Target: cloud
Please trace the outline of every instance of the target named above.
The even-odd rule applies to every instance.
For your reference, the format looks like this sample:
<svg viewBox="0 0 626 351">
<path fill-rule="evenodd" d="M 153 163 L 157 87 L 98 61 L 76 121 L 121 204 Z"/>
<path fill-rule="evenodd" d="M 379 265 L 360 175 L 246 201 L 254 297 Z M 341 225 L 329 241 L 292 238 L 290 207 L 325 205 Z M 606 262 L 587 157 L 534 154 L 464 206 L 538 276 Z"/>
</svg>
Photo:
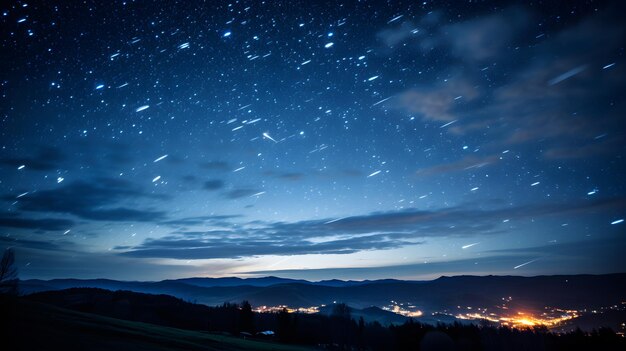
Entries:
<svg viewBox="0 0 626 351">
<path fill-rule="evenodd" d="M 600 239 L 591 239 L 579 241 L 562 242 L 555 242 L 540 246 L 513 248 L 497 249 L 484 251 L 490 253 L 509 255 L 534 255 L 569 256 L 573 257 L 594 256 L 598 256 L 606 255 L 613 251 L 623 252 L 623 249 L 626 245 L 626 240 L 616 237 L 611 237 Z M 616 259 L 612 262 L 617 262 L 620 260 Z"/>
<path fill-rule="evenodd" d="M 593 157 L 594 156 L 602 156 L 619 147 L 622 141 L 616 138 L 614 138 L 607 140 L 600 140 L 581 145 L 563 147 L 565 146 L 555 146 L 548 149 L 543 153 L 543 157 L 547 159 L 556 160 L 576 159 Z"/>
<path fill-rule="evenodd" d="M 200 167 L 206 169 L 219 171 L 223 171 L 224 172 L 232 170 L 231 166 L 226 162 L 224 161 L 208 161 L 210 162 L 205 162 L 200 164 Z"/>
<path fill-rule="evenodd" d="M 475 100 L 479 95 L 478 91 L 466 79 L 458 78 L 436 86 L 425 86 L 412 88 L 398 95 L 395 99 L 391 100 L 388 106 L 405 111 L 410 114 L 418 114 L 423 120 L 441 122 L 448 122 L 458 119 L 458 110 L 463 106 L 459 103 L 459 99 L 464 99 L 463 102 Z"/>
<path fill-rule="evenodd" d="M 238 188 L 229 191 L 224 195 L 229 199 L 237 199 L 247 197 L 249 197 L 259 192 L 259 190 L 257 190 L 250 188 Z"/>
<path fill-rule="evenodd" d="M 72 221 L 67 219 L 45 218 L 21 218 L 12 213 L 4 213 L 0 215 L 0 227 L 31 229 L 50 231 L 57 231 L 66 230 L 72 227 L 75 223 Z"/>
<path fill-rule="evenodd" d="M 612 155 L 610 151 L 624 146 L 626 134 L 622 121 L 624 103 L 617 92 L 626 90 L 626 82 L 618 77 L 626 75 L 626 66 L 618 64 L 603 70 L 607 64 L 615 61 L 626 37 L 621 18 L 618 14 L 623 12 L 623 4 L 613 3 L 591 15 L 536 38 L 532 9 L 518 6 L 511 7 L 501 12 L 466 21 L 429 29 L 437 47 L 447 53 L 448 66 L 438 74 L 447 78 L 430 84 L 422 83 L 398 93 L 380 108 L 392 108 L 405 114 L 419 117 L 426 122 L 455 123 L 445 128 L 448 133 L 466 136 L 478 135 L 493 140 L 492 147 L 504 148 L 542 143 L 543 157 L 550 159 L 570 159 Z M 429 35 L 417 36 L 415 41 L 424 40 Z M 608 134 L 607 140 L 597 140 L 598 136 Z"/>
<path fill-rule="evenodd" d="M 376 34 L 376 38 L 383 44 L 383 52 L 389 53 L 406 48 L 410 50 L 417 51 L 425 55 L 432 52 L 436 48 L 442 45 L 442 39 L 439 30 L 441 28 L 442 12 L 438 11 L 431 11 L 417 21 L 412 20 L 398 21 L 392 23 L 387 27 L 381 30 Z"/>
<path fill-rule="evenodd" d="M 214 180 L 209 180 L 204 182 L 203 187 L 203 189 L 207 190 L 212 191 L 218 190 L 224 187 L 224 185 L 225 185 L 223 181 L 218 179 L 212 179 Z"/>
<path fill-rule="evenodd" d="M 305 176 L 305 174 L 300 172 L 280 172 L 268 171 L 263 173 L 265 174 L 265 175 L 277 178 L 278 179 L 293 181 L 297 181 L 302 180 Z"/>
<path fill-rule="evenodd" d="M 441 236 L 466 236 L 489 233 L 488 227 L 495 228 L 504 218 L 508 220 L 579 214 L 590 214 L 597 212 L 626 208 L 626 198 L 620 197 L 570 203 L 554 203 L 532 204 L 488 210 L 479 210 L 477 206 L 470 204 L 466 206 L 449 208 L 432 211 L 424 211 L 412 209 L 403 211 L 379 213 L 343 218 L 323 223 L 330 228 L 329 232 L 358 233 L 382 231 L 390 231 L 415 233 L 416 237 Z M 283 224 L 286 232 L 292 231 L 298 233 L 298 226 Z M 321 225 L 309 223 L 306 227 L 315 227 Z"/>
<path fill-rule="evenodd" d="M 522 6 L 512 6 L 494 14 L 485 15 L 475 19 L 448 24 L 442 24 L 442 12 L 431 12 L 424 16 L 416 23 L 408 21 L 393 25 L 378 32 L 376 36 L 384 45 L 387 49 L 392 51 L 405 47 L 416 50 L 423 55 L 435 55 L 445 51 L 448 56 L 462 62 L 478 63 L 498 58 L 503 53 L 511 48 L 511 43 L 523 38 L 523 35 L 533 28 L 533 16 L 531 12 Z"/>
<path fill-rule="evenodd" d="M 176 265 L 158 264 L 153 261 L 122 257 L 108 253 L 72 251 L 62 251 L 65 247 L 65 242 L 60 242 L 56 244 L 62 250 L 46 249 L 44 242 L 40 248 L 37 243 L 30 243 L 24 246 L 15 246 L 16 261 L 20 268 L 20 279 L 27 279 L 33 278 L 42 279 L 51 279 L 68 277 L 82 279 L 96 279 L 104 277 L 122 280 L 136 280 L 138 276 L 143 280 L 160 280 L 166 278 L 179 278 L 183 276 L 205 276 L 209 274 L 224 274 L 227 268 L 238 267 L 238 262 L 231 262 L 227 267 L 219 263 L 196 265 Z"/>
<path fill-rule="evenodd" d="M 55 189 L 38 191 L 19 198 L 17 206 L 21 211 L 70 214 L 84 219 L 102 221 L 137 221 L 142 222 L 163 220 L 165 216 L 165 212 L 146 209 L 139 209 L 119 206 L 120 203 L 136 201 L 142 199 L 165 199 L 165 196 L 146 193 L 139 188 L 128 182 L 116 179 L 102 178 L 92 182 L 78 181 L 67 184 Z M 16 196 L 5 196 L 5 200 L 14 200 Z"/>
<path fill-rule="evenodd" d="M 393 48 L 404 42 L 412 37 L 419 37 L 419 30 L 416 25 L 409 21 L 406 21 L 401 23 L 399 27 L 388 28 L 384 29 L 377 33 L 377 38 L 383 42 L 383 44 L 390 48 Z"/>
<path fill-rule="evenodd" d="M 46 146 L 40 146 L 33 156 L 14 157 L 4 157 L 0 158 L 0 164 L 11 166 L 16 168 L 24 165 L 26 169 L 41 171 L 46 171 L 55 170 L 60 168 L 60 163 L 66 159 L 66 156 L 57 148 Z"/>
<path fill-rule="evenodd" d="M 474 258 L 383 266 L 357 267 L 344 267 L 313 269 L 296 269 L 258 270 L 245 272 L 241 274 L 260 275 L 265 276 L 296 277 L 300 279 L 385 279 L 391 277 L 402 279 L 429 279 L 436 278 L 442 275 L 452 275 L 473 274 L 477 275 L 496 274 L 534 275 L 541 274 L 605 274 L 609 272 L 623 272 L 626 268 L 626 261 L 622 260 L 623 253 L 626 248 L 626 240 L 616 239 L 609 239 L 559 244 L 528 248 L 493 250 L 485 251 L 483 256 Z M 537 260 L 531 265 L 525 266 L 523 270 L 513 268 L 531 260 Z"/>
<path fill-rule="evenodd" d="M 447 45 L 451 48 L 450 52 L 465 61 L 469 60 L 476 61 L 483 61 L 496 58 L 509 48 L 512 42 L 514 42 L 531 27 L 532 19 L 531 13 L 523 7 L 518 6 L 514 6 L 496 14 L 481 17 L 481 18 L 448 25 L 441 28 L 439 35 L 439 39 L 443 45 Z"/>
<path fill-rule="evenodd" d="M 60 244 L 55 242 L 49 241 L 29 240 L 12 237 L 0 236 L 0 247 L 6 248 L 11 247 L 17 247 L 33 249 L 42 250 L 46 250 L 56 252 L 61 251 L 65 251 L 68 246 L 73 247 L 73 243 L 65 241 L 61 242 Z"/>
<path fill-rule="evenodd" d="M 123 165 L 128 165 L 132 164 L 136 157 L 141 156 L 141 150 L 147 149 L 147 144 L 141 141 L 134 141 L 132 145 L 119 141 L 104 140 L 96 138 L 84 138 L 73 141 L 68 147 L 75 151 L 72 155 L 73 164 L 86 165 L 93 169 L 109 169 L 112 167 L 119 167 Z M 147 159 L 142 159 L 142 163 L 148 161 L 152 162 L 154 158 L 151 156 Z M 97 154 L 99 157 L 92 157 Z"/>
<path fill-rule="evenodd" d="M 354 169 L 343 169 L 338 172 L 341 176 L 344 176 L 354 178 L 362 177 L 365 175 L 363 171 L 362 170 Z"/>
<path fill-rule="evenodd" d="M 379 250 L 402 247 L 408 245 L 414 245 L 420 243 L 393 239 L 386 235 L 374 235 L 362 236 L 317 243 L 302 240 L 298 241 L 286 239 L 278 241 L 259 238 L 251 240 L 233 232 L 231 236 L 222 236 L 223 232 L 216 237 L 211 237 L 208 231 L 202 238 L 190 239 L 184 239 L 177 236 L 146 240 L 143 244 L 120 254 L 124 256 L 136 257 L 187 259 L 202 259 L 235 258 L 269 255 L 295 255 L 318 254 L 348 254 L 365 250 Z"/>
<path fill-rule="evenodd" d="M 137 210 L 126 208 L 116 208 L 112 209 L 103 209 L 93 210 L 95 209 L 88 210 L 76 211 L 74 214 L 82 218 L 101 221 L 126 221 L 149 222 L 157 221 L 165 217 L 165 212 L 161 211 L 143 210 Z"/>
<path fill-rule="evenodd" d="M 619 131 L 620 108 L 607 108 L 606 102 L 615 99 L 615 92 L 624 89 L 625 83 L 613 77 L 624 73 L 623 67 L 615 67 L 610 73 L 602 69 L 611 53 L 618 48 L 626 37 L 623 32 L 619 19 L 605 11 L 557 34 L 538 45 L 533 50 L 535 58 L 517 72 L 509 83 L 499 87 L 494 91 L 492 104 L 482 112 L 488 115 L 497 115 L 505 117 L 500 120 L 507 129 L 495 128 L 494 132 L 505 132 L 506 137 L 505 142 L 512 144 L 524 143 L 541 139 L 560 144 L 565 147 L 593 144 L 593 138 L 609 130 L 615 132 Z M 553 57 L 554 48 L 559 48 L 559 56 Z"/>
<path fill-rule="evenodd" d="M 186 182 L 193 183 L 197 181 L 199 179 L 194 175 L 185 175 L 180 178 Z"/>
<path fill-rule="evenodd" d="M 294 222 L 262 222 L 256 221 L 225 226 L 222 230 L 180 232 L 156 239 L 147 239 L 140 245 L 130 248 L 118 248 L 123 256 L 140 257 L 191 259 L 234 258 L 267 255 L 346 254 L 369 250 L 383 250 L 421 244 L 425 238 L 464 237 L 479 235 L 495 235 L 503 232 L 502 223 L 504 219 L 514 220 L 547 217 L 611 212 L 626 207 L 626 197 L 574 203 L 559 203 L 537 204 L 489 210 L 480 210 L 478 206 L 473 205 L 429 211 L 412 209 L 403 211 L 378 213 L 335 219 L 313 220 Z"/>
<path fill-rule="evenodd" d="M 169 220 L 161 222 L 161 224 L 178 226 L 180 225 L 184 226 L 199 225 L 230 225 L 229 220 L 239 218 L 244 216 L 241 215 L 210 215 L 206 216 L 201 216 L 187 217 L 176 219 Z"/>
<path fill-rule="evenodd" d="M 286 173 L 281 173 L 277 175 L 278 178 L 291 181 L 296 181 L 301 180 L 303 179 L 305 175 L 303 173 L 293 172 L 284 172 Z"/>
</svg>

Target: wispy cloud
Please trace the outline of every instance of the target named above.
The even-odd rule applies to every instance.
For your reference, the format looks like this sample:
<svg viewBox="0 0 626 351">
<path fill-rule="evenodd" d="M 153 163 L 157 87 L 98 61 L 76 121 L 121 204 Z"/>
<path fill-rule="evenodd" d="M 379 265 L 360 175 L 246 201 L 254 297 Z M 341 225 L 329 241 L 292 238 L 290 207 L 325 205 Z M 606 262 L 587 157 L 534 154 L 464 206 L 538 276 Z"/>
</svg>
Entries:
<svg viewBox="0 0 626 351">
<path fill-rule="evenodd" d="M 430 279 L 445 275 L 477 274 L 475 275 L 497 274 L 533 275 L 542 274 L 580 274 L 584 273 L 593 274 L 611 272 L 623 272 L 626 268 L 626 263 L 621 257 L 626 247 L 626 242 L 622 240 L 610 239 L 606 240 L 593 240 L 515 249 L 490 250 L 480 257 L 451 260 L 442 260 L 398 265 L 357 267 L 341 267 L 314 269 L 285 269 L 248 271 L 243 274 L 263 275 L 312 279 L 327 279 L 331 277 L 341 279 L 372 279 L 394 277 L 408 279 Z M 533 261 L 533 266 L 527 263 Z"/>
<path fill-rule="evenodd" d="M 8 156 L 0 157 L 0 163 L 9 166 L 17 168 L 23 166 L 25 170 L 47 171 L 59 169 L 62 162 L 66 159 L 66 155 L 57 148 L 46 146 L 39 146 L 33 155 L 28 155 L 19 157 L 17 156 Z"/>
<path fill-rule="evenodd" d="M 203 184 L 203 189 L 207 190 L 212 191 L 218 190 L 224 187 L 225 185 L 224 181 L 217 179 L 213 179 L 211 180 L 205 181 Z"/>
<path fill-rule="evenodd" d="M 252 196 L 253 195 L 259 193 L 259 189 L 247 188 L 237 188 L 229 191 L 224 194 L 225 197 L 229 199 L 238 199 Z"/>
<path fill-rule="evenodd" d="M 612 148 L 622 144 L 626 133 L 621 122 L 622 103 L 616 93 L 626 88 L 624 80 L 617 78 L 626 74 L 623 65 L 611 67 L 611 71 L 604 70 L 608 57 L 613 57 L 626 38 L 616 4 L 550 35 L 531 40 L 536 35 L 529 26 L 533 15 L 530 11 L 520 7 L 512 7 L 500 13 L 444 26 L 439 30 L 432 28 L 424 30 L 432 32 L 435 47 L 447 47 L 452 55 L 445 79 L 435 85 L 417 85 L 397 94 L 380 108 L 394 108 L 402 113 L 418 117 L 427 122 L 456 122 L 445 130 L 456 135 L 475 135 L 479 133 L 492 139 L 492 147 L 509 147 L 541 142 L 547 150 L 543 156 L 549 159 L 571 159 L 607 155 Z M 490 65 L 494 61 L 507 62 L 506 67 L 513 74 L 500 76 L 501 67 Z M 528 46 L 527 51 L 513 50 L 511 43 Z M 405 40 L 426 41 L 428 36 L 414 36 Z M 608 134 L 608 138 L 598 140 L 596 136 Z M 560 48 L 558 57 L 554 55 L 554 47 Z M 620 142 L 613 143 L 607 142 L 611 137 Z"/>
<path fill-rule="evenodd" d="M 0 213 L 0 227 L 11 228 L 34 229 L 48 231 L 58 231 L 70 229 L 75 224 L 73 220 L 54 218 L 23 218 L 13 213 Z"/>
<path fill-rule="evenodd" d="M 479 210 L 474 206 L 460 207 L 429 211 L 412 210 L 378 213 L 334 219 L 326 219 L 295 222 L 251 222 L 228 226 L 223 230 L 179 232 L 157 239 L 147 239 L 142 244 L 131 248 L 119 247 L 122 255 L 136 257 L 153 257 L 187 259 L 234 258 L 269 255 L 340 254 L 345 254 L 368 250 L 382 250 L 420 244 L 427 238 L 458 237 L 497 234 L 502 232 L 501 224 L 504 219 L 515 220 L 530 218 L 535 218 L 613 210 L 626 206 L 626 198 L 616 198 L 576 203 L 558 203 L 521 206 L 490 210 Z"/>
<path fill-rule="evenodd" d="M 232 168 L 229 164 L 228 162 L 216 160 L 215 161 L 211 161 L 200 163 L 200 167 L 205 169 L 219 171 L 226 172 L 232 170 Z"/>
<path fill-rule="evenodd" d="M 246 238 L 240 233 L 234 232 L 229 236 L 221 236 L 217 238 L 210 238 L 206 236 L 201 239 L 183 239 L 177 236 L 148 240 L 141 245 L 123 253 L 120 255 L 132 257 L 151 257 L 185 259 L 199 259 L 236 258 L 269 255 L 295 255 L 318 254 L 347 254 L 367 250 L 378 250 L 402 247 L 406 245 L 420 243 L 393 239 L 386 235 L 369 235 L 317 243 L 301 240 L 290 240 L 286 238 L 282 240 L 274 240 L 265 238 Z"/>
<path fill-rule="evenodd" d="M 71 242 L 67 241 L 33 240 L 4 236 L 0 236 L 0 247 L 6 248 L 13 247 L 17 247 L 31 249 L 44 250 L 56 252 L 61 251 L 65 251 L 70 248 L 74 248 L 75 244 Z"/>
<path fill-rule="evenodd" d="M 444 123 L 456 120 L 465 102 L 475 100 L 479 95 L 479 91 L 474 87 L 465 79 L 457 78 L 433 87 L 432 85 L 412 88 L 402 93 L 385 105 L 400 109 L 410 114 L 416 114 L 424 120 Z"/>
<path fill-rule="evenodd" d="M 210 224 L 222 224 L 226 225 L 230 223 L 225 221 L 242 217 L 242 215 L 234 215 L 212 215 L 202 216 L 186 217 L 175 219 L 166 220 L 161 222 L 161 224 L 177 226 L 188 226 Z"/>
<path fill-rule="evenodd" d="M 120 206 L 120 203 L 141 199 L 164 200 L 166 196 L 144 192 L 138 187 L 129 182 L 117 179 L 101 178 L 91 182 L 83 181 L 73 182 L 54 189 L 40 191 L 31 193 L 18 199 L 17 208 L 23 211 L 49 213 L 70 214 L 86 220 L 107 221 L 135 221 L 144 222 L 161 220 L 165 218 L 165 212 L 147 209 L 142 209 Z M 3 198 L 9 202 L 15 199 L 15 195 L 8 195 Z"/>
<path fill-rule="evenodd" d="M 305 174 L 300 172 L 281 172 L 267 171 L 269 172 L 265 172 L 265 175 L 274 177 L 278 179 L 292 181 L 297 181 L 302 180 L 305 176 Z"/>
</svg>

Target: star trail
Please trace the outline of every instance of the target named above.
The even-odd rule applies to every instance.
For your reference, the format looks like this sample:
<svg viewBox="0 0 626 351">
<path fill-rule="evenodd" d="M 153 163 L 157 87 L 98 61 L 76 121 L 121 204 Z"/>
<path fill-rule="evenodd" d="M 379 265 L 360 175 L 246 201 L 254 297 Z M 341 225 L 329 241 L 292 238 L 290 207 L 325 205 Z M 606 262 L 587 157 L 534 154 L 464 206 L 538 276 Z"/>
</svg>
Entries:
<svg viewBox="0 0 626 351">
<path fill-rule="evenodd" d="M 155 3 L 140 1 L 31 2 L 11 1 L 0 5 L 2 52 L 0 78 L 0 247 L 14 249 L 22 278 L 78 277 L 146 280 L 195 276 L 246 276 L 271 275 L 309 279 L 429 278 L 453 274 L 560 274 L 621 272 L 626 269 L 623 253 L 626 246 L 625 82 L 623 4 L 619 1 L 549 3 L 505 1 L 172 1 Z"/>
</svg>

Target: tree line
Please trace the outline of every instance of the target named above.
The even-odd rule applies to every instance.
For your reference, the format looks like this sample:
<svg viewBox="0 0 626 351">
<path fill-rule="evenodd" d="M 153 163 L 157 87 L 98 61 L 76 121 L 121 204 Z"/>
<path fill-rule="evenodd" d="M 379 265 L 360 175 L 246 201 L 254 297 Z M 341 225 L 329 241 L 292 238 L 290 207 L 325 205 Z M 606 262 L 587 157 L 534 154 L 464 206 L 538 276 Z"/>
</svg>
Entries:
<svg viewBox="0 0 626 351">
<path fill-rule="evenodd" d="M 191 303 L 168 295 L 154 295 L 125 291 L 112 291 L 93 288 L 76 288 L 64 290 L 35 293 L 24 298 L 67 308 L 117 318 L 186 329 L 225 333 L 245 337 L 269 338 L 282 343 L 310 345 L 332 350 L 535 350 L 572 350 L 577 349 L 602 350 L 626 350 L 626 340 L 608 328 L 583 333 L 580 329 L 564 334 L 551 333 L 545 326 L 520 330 L 486 325 L 480 326 L 462 323 L 430 325 L 411 320 L 399 325 L 384 326 L 377 322 L 367 322 L 362 318 L 353 318 L 350 307 L 342 303 L 334 304 L 330 314 L 312 314 L 290 313 L 285 309 L 276 313 L 254 313 L 249 302 L 245 301 L 239 304 L 229 303 L 214 307 Z M 272 331 L 274 336 L 260 335 L 262 331 Z"/>
</svg>

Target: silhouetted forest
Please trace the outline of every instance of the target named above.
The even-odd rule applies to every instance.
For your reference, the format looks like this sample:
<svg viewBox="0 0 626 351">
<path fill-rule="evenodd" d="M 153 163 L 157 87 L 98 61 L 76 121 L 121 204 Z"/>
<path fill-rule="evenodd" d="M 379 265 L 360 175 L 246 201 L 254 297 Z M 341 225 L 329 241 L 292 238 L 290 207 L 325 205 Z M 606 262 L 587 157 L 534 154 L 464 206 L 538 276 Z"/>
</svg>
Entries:
<svg viewBox="0 0 626 351">
<path fill-rule="evenodd" d="M 410 320 L 403 324 L 386 327 L 377 322 L 368 323 L 361 318 L 352 318 L 350 308 L 344 304 L 335 304 L 330 315 L 289 313 L 285 310 L 278 313 L 254 313 L 246 300 L 239 304 L 226 303 L 216 308 L 187 302 L 167 295 L 153 295 L 122 291 L 113 292 L 108 290 L 88 288 L 77 288 L 29 295 L 27 299 L 94 314 L 185 329 L 230 333 L 247 337 L 254 335 L 259 338 L 272 338 L 277 341 L 294 344 L 312 345 L 331 350 L 533 350 L 567 350 L 578 349 L 601 350 L 626 350 L 626 340 L 609 329 L 601 329 L 588 333 L 578 330 L 565 334 L 550 333 L 545 327 L 522 330 L 501 327 L 452 324 L 427 325 Z M 274 336 L 259 335 L 259 331 L 274 331 Z"/>
</svg>

